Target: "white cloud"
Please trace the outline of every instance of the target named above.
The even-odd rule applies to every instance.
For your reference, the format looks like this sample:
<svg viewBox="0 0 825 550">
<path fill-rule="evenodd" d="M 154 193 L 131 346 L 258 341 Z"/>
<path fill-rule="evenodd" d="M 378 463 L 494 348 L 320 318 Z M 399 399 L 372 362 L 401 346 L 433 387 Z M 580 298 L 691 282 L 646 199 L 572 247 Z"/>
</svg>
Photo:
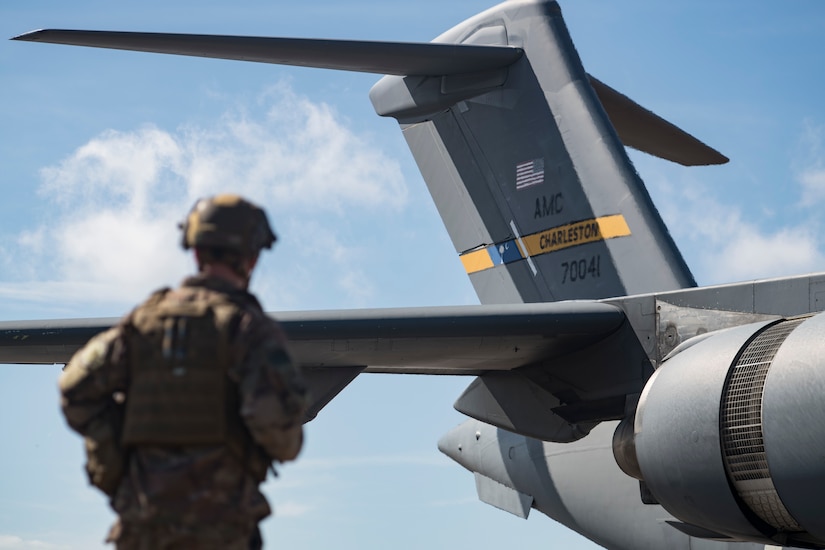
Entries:
<svg viewBox="0 0 825 550">
<path fill-rule="evenodd" d="M 157 187 L 171 180 L 165 175 L 179 176 L 183 170 L 185 159 L 181 148 L 174 136 L 153 126 L 146 126 L 135 132 L 118 132 L 110 129 L 79 148 L 69 157 L 56 166 L 43 169 L 42 174 L 45 182 L 40 190 L 42 195 L 69 208 L 87 211 L 105 197 L 111 206 L 128 207 L 131 212 L 144 213 L 149 207 L 149 200 Z"/>
<path fill-rule="evenodd" d="M 694 261 L 693 270 L 700 284 L 715 284 L 792 275 L 825 269 L 825 256 L 819 229 L 821 225 L 816 213 L 800 212 L 793 224 L 779 225 L 772 223 L 764 216 L 749 217 L 744 215 L 739 205 L 725 204 L 704 185 L 693 180 L 676 184 L 660 173 L 647 178 L 649 184 L 656 187 L 659 208 L 676 241 L 680 244 L 686 257 Z M 748 221 L 755 218 L 759 223 Z"/>
<path fill-rule="evenodd" d="M 825 262 L 817 236 L 806 225 L 782 228 L 772 233 L 763 233 L 756 225 L 739 223 L 727 242 L 718 244 L 716 248 L 708 253 L 704 261 L 706 269 L 711 279 L 720 282 L 799 274 L 819 270 L 825 266 Z"/>
<path fill-rule="evenodd" d="M 33 231 L 24 231 L 20 233 L 17 240 L 17 244 L 22 247 L 38 252 L 43 249 L 45 233 L 43 226 Z"/>
<path fill-rule="evenodd" d="M 722 204 L 709 194 L 685 193 L 680 208 L 682 224 L 687 221 L 687 227 L 683 227 L 676 232 L 690 231 L 688 238 L 701 248 L 700 268 L 710 281 L 717 283 L 804 273 L 825 265 L 816 235 L 808 222 L 789 227 L 770 228 L 746 221 L 738 207 Z"/>
<path fill-rule="evenodd" d="M 45 301 L 126 304 L 140 299 L 155 286 L 173 285 L 193 267 L 191 261 L 177 246 L 179 237 L 176 225 L 198 197 L 221 192 L 241 193 L 266 207 L 277 228 L 285 226 L 318 246 L 296 246 L 292 263 L 307 270 L 317 257 L 330 258 L 337 267 L 333 286 L 363 302 L 371 288 L 358 264 L 358 250 L 343 245 L 334 228 L 337 220 L 366 211 L 399 211 L 409 198 L 399 165 L 372 145 L 348 130 L 332 108 L 297 95 L 282 83 L 262 93 L 256 104 L 242 105 L 221 116 L 209 127 L 185 126 L 173 132 L 149 125 L 130 131 L 109 130 L 89 141 L 60 163 L 42 170 L 43 183 L 40 192 L 50 211 L 46 221 L 17 235 L 16 243 L 3 247 L 3 261 L 14 266 L 15 279 L 0 284 L 0 297 L 24 296 Z"/>
</svg>

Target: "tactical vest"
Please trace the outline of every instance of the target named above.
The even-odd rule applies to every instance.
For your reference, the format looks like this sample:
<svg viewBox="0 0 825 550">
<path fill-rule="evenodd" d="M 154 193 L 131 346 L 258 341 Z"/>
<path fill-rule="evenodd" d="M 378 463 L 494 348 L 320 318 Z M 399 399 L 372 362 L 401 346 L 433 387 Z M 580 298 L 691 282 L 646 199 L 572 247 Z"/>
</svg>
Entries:
<svg viewBox="0 0 825 550">
<path fill-rule="evenodd" d="M 185 287 L 179 290 L 157 292 L 143 305 L 135 310 L 126 324 L 126 341 L 130 373 L 122 440 L 125 446 L 145 445 L 178 447 L 228 444 L 235 449 L 248 448 L 248 435 L 240 420 L 237 386 L 228 379 L 228 372 L 233 363 L 230 336 L 230 325 L 240 309 L 222 294 Z"/>
</svg>

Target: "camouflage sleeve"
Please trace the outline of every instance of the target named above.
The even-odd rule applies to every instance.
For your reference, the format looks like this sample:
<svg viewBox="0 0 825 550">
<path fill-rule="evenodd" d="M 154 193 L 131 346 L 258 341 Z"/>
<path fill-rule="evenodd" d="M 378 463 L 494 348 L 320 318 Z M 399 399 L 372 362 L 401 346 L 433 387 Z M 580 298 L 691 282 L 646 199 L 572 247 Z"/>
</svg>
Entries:
<svg viewBox="0 0 825 550">
<path fill-rule="evenodd" d="M 300 451 L 303 440 L 302 424 L 307 407 L 307 389 L 299 370 L 289 357 L 281 331 L 276 323 L 265 322 L 250 332 L 248 344 L 239 373 L 239 387 L 241 395 L 241 415 L 255 442 L 263 448 L 272 459 L 283 461 L 294 459 Z"/>
<path fill-rule="evenodd" d="M 120 327 L 114 327 L 94 337 L 74 355 L 60 376 L 58 383 L 61 395 L 61 406 L 66 419 L 70 427 L 82 435 L 86 435 L 91 421 L 103 414 L 110 408 L 115 398 L 115 393 L 124 391 L 127 374 L 126 369 L 118 359 L 123 347 Z"/>
</svg>

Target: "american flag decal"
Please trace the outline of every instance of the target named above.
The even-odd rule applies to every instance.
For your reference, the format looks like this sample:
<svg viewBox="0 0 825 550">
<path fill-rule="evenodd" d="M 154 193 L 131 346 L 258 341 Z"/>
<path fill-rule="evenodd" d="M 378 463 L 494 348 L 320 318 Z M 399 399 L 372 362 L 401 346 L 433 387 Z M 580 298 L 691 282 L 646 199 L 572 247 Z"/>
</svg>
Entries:
<svg viewBox="0 0 825 550">
<path fill-rule="evenodd" d="M 540 184 L 544 182 L 544 159 L 536 159 L 529 161 L 520 163 L 516 165 L 516 189 L 519 190 L 535 185 Z"/>
</svg>

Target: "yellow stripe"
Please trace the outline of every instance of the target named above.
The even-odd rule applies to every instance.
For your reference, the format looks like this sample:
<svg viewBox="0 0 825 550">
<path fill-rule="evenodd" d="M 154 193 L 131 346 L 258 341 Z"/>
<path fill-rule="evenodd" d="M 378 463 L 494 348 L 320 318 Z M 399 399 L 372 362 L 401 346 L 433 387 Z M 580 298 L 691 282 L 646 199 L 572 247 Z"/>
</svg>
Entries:
<svg viewBox="0 0 825 550">
<path fill-rule="evenodd" d="M 631 235 L 630 229 L 622 215 L 612 215 L 603 217 L 597 219 L 603 239 L 607 239 Z"/>
<path fill-rule="evenodd" d="M 585 220 L 549 229 L 523 237 L 524 244 L 530 256 L 535 256 L 560 250 L 579 245 L 601 241 L 606 239 L 631 235 L 630 229 L 622 215 L 613 215 L 593 219 Z"/>
<path fill-rule="evenodd" d="M 522 237 L 520 242 L 516 242 L 522 257 L 542 255 L 572 247 L 619 237 L 630 236 L 631 232 L 623 215 L 617 214 L 572 223 L 551 228 Z M 495 267 L 486 247 L 459 256 L 468 274 Z"/>
<path fill-rule="evenodd" d="M 463 254 L 460 257 L 465 269 L 468 274 L 491 268 L 494 264 L 486 248 L 483 248 L 475 251 Z"/>
</svg>

